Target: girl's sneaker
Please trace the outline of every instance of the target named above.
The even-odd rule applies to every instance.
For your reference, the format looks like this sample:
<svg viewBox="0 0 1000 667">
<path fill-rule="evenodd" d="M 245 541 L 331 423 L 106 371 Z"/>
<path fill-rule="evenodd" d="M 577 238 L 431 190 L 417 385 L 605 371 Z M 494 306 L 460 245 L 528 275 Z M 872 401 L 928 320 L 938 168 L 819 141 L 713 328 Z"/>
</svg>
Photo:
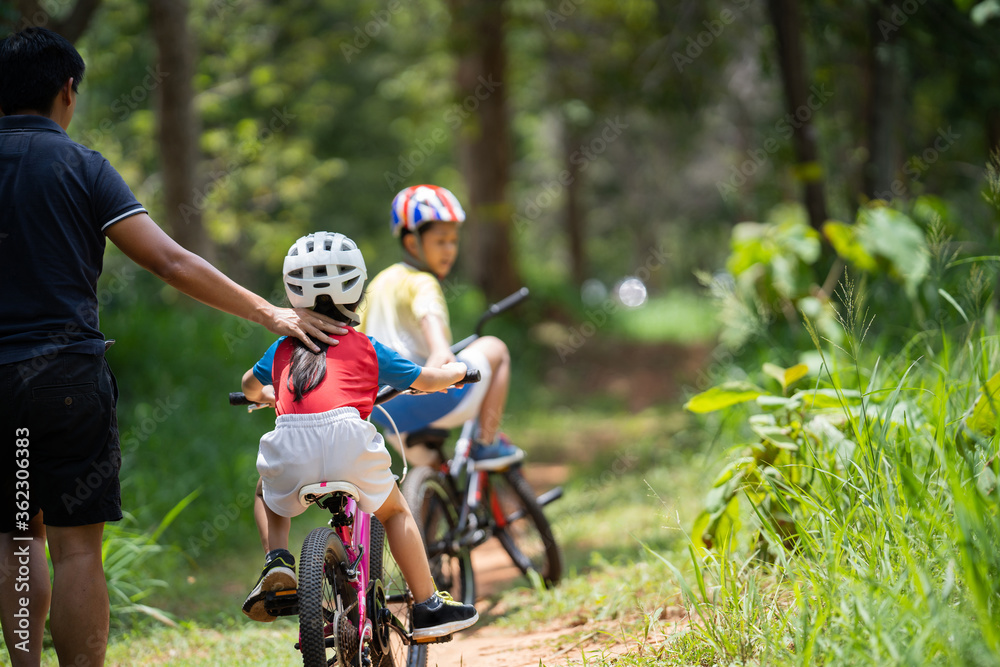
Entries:
<svg viewBox="0 0 1000 667">
<path fill-rule="evenodd" d="M 474 607 L 454 601 L 448 592 L 436 592 L 427 601 L 413 605 L 412 621 L 414 629 L 412 635 L 415 640 L 435 638 L 445 636 L 469 627 L 477 622 L 479 617 L 478 613 Z"/>
<path fill-rule="evenodd" d="M 242 609 L 243 613 L 253 620 L 261 622 L 272 622 L 277 617 L 272 615 L 265 608 L 266 593 L 287 590 L 294 590 L 297 586 L 294 558 L 290 552 L 284 549 L 276 549 L 267 554 L 264 567 L 256 585 L 244 603 Z"/>
</svg>

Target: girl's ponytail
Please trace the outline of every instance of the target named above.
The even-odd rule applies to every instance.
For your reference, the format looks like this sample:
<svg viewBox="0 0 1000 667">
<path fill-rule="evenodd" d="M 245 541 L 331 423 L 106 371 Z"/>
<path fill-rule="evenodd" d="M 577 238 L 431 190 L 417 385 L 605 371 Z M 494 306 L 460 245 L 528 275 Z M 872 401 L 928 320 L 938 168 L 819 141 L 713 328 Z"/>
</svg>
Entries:
<svg viewBox="0 0 1000 667">
<path fill-rule="evenodd" d="M 294 397 L 293 401 L 298 402 L 308 393 L 317 387 L 325 377 L 327 369 L 326 362 L 326 353 L 329 345 L 311 337 L 310 338 L 319 348 L 319 352 L 314 352 L 297 338 L 292 338 L 293 350 L 290 365 L 290 370 L 286 388 Z M 317 299 L 313 310 L 318 313 L 347 324 L 347 316 L 341 313 L 329 297 L 321 294 Z M 349 310 L 355 310 L 358 304 L 354 304 Z"/>
</svg>

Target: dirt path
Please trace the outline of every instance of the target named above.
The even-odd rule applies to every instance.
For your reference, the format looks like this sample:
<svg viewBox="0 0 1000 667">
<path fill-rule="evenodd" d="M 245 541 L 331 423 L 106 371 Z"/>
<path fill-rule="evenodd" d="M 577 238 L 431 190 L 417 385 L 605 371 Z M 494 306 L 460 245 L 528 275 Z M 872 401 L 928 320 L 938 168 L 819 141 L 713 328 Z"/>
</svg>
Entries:
<svg viewBox="0 0 1000 667">
<path fill-rule="evenodd" d="M 638 649 L 637 643 L 621 636 L 619 623 L 613 622 L 584 622 L 579 618 L 554 619 L 548 626 L 518 629 L 498 628 L 489 621 L 503 615 L 504 610 L 497 607 L 498 595 L 510 586 L 523 585 L 521 574 L 497 540 L 493 539 L 476 549 L 473 554 L 478 599 L 477 604 L 482 620 L 473 631 L 462 633 L 449 643 L 429 646 L 428 667 L 537 667 L 541 664 L 550 667 L 583 664 L 582 653 L 586 653 L 589 659 L 597 655 L 609 658 Z M 568 475 L 568 466 L 535 464 L 524 468 L 525 476 L 538 493 L 565 482 Z M 661 635 L 648 639 L 659 644 L 664 639 Z"/>
<path fill-rule="evenodd" d="M 463 633 L 451 642 L 429 647 L 428 667 L 541 667 L 565 667 L 593 662 L 598 657 L 608 662 L 619 656 L 647 652 L 662 645 L 667 637 L 658 631 L 643 639 L 625 635 L 619 622 L 581 622 L 566 619 L 561 622 L 555 620 L 550 626 L 525 629 L 503 629 L 487 625 L 470 632 Z M 688 625 L 682 609 L 670 609 L 671 631 L 675 632 Z"/>
</svg>

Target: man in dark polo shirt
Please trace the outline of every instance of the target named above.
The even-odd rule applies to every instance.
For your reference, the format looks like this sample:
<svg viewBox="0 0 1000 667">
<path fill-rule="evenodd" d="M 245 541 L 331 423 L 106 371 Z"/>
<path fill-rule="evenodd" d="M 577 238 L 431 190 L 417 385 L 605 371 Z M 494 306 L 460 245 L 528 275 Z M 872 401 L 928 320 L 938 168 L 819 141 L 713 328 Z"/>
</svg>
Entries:
<svg viewBox="0 0 1000 667">
<path fill-rule="evenodd" d="M 84 74 L 84 62 L 72 45 L 54 32 L 33 27 L 0 40 L 0 241 L 0 624 L 13 665 L 39 665 L 45 619 L 51 603 L 50 629 L 60 664 L 98 666 L 104 662 L 109 626 L 109 601 L 101 556 L 103 524 L 122 518 L 118 475 L 121 461 L 115 407 L 118 386 L 104 358 L 105 341 L 98 324 L 97 280 L 101 272 L 106 237 L 143 267 L 186 294 L 216 308 L 264 325 L 275 334 L 296 336 L 315 349 L 308 336 L 336 345 L 325 333 L 346 333 L 336 323 L 309 310 L 277 308 L 228 279 L 204 260 L 180 247 L 156 225 L 113 167 L 100 154 L 75 143 L 65 134 L 75 110 L 77 88 Z M 55 575 L 50 588 L 45 550 L 47 539 Z M 92 492 L 79 494 L 82 483 Z"/>
</svg>

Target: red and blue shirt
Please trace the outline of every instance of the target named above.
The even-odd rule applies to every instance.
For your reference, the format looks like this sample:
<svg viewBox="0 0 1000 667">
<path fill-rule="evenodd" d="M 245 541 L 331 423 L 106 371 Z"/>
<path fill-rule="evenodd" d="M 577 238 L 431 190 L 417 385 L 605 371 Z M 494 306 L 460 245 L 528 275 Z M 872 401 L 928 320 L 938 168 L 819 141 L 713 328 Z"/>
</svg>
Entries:
<svg viewBox="0 0 1000 667">
<path fill-rule="evenodd" d="M 292 353 L 294 348 L 293 340 L 283 337 L 275 342 L 253 368 L 254 375 L 263 385 L 274 384 L 277 414 L 316 414 L 343 407 L 353 407 L 359 411 L 361 418 L 366 419 L 371 414 L 379 386 L 387 384 L 399 389 L 407 389 L 422 372 L 422 368 L 371 338 L 348 327 L 348 334 L 335 337 L 339 344 L 328 348 L 326 352 L 327 372 L 322 381 L 299 401 L 294 401 L 294 394 L 288 389 Z"/>
</svg>

